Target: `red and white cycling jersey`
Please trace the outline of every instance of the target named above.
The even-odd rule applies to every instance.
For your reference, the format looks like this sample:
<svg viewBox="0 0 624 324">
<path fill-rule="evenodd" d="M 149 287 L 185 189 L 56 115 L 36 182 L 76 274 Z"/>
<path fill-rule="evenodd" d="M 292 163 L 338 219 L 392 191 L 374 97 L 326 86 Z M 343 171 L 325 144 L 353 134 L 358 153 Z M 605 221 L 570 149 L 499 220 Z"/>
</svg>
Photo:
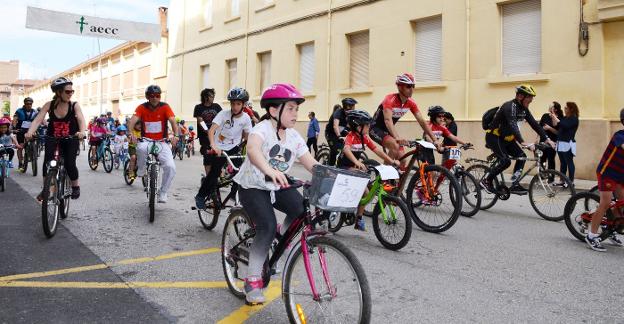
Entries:
<svg viewBox="0 0 624 324">
<path fill-rule="evenodd" d="M 392 110 L 392 119 L 394 124 L 405 114 L 411 111 L 414 115 L 419 111 L 418 107 L 416 103 L 412 98 L 408 98 L 408 100 L 403 104 L 398 93 L 394 93 L 386 96 L 382 102 L 379 106 L 374 116 L 374 126 L 387 130 L 384 121 L 383 110 Z"/>
</svg>

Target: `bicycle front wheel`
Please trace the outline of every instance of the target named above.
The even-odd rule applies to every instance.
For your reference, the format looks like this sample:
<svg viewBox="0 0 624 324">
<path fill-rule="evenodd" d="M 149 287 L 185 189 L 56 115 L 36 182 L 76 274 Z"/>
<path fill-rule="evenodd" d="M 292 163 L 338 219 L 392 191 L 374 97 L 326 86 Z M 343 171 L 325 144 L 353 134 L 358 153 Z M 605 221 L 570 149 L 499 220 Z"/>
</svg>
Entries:
<svg viewBox="0 0 624 324">
<path fill-rule="evenodd" d="M 149 221 L 154 223 L 155 213 L 155 205 L 157 186 L 157 173 L 158 171 L 156 166 L 152 165 L 149 168 L 149 186 L 148 190 L 149 202 Z"/>
<path fill-rule="evenodd" d="M 363 267 L 352 252 L 342 243 L 328 237 L 319 236 L 307 239 L 306 255 L 299 244 L 286 265 L 283 283 L 283 297 L 290 323 L 370 323 L 371 311 L 371 305 L 370 288 Z M 307 262 L 310 267 L 305 267 Z M 314 290 L 310 285 L 314 284 Z M 312 292 L 316 292 L 316 297 Z"/>
<path fill-rule="evenodd" d="M 66 219 L 69 214 L 69 207 L 71 195 L 71 181 L 64 170 L 60 182 L 59 201 L 60 219 Z"/>
<path fill-rule="evenodd" d="M 561 172 L 554 170 L 543 170 L 534 176 L 530 183 L 529 192 L 529 198 L 531 205 L 538 215 L 547 220 L 552 221 L 560 221 L 564 219 L 564 211 L 567 201 L 575 194 L 575 190 L 571 181 Z M 555 186 L 551 183 L 548 183 L 548 178 L 559 179 L 566 185 L 562 186 Z"/>
<path fill-rule="evenodd" d="M 42 222 L 44 234 L 49 238 L 53 237 L 56 232 L 60 211 L 57 192 L 60 190 L 58 180 L 58 169 L 50 169 L 46 177 L 42 193 Z"/>
<path fill-rule="evenodd" d="M 123 174 L 125 183 L 128 185 L 132 185 L 134 181 L 134 179 L 130 177 L 129 163 L 130 163 L 129 159 L 124 162 Z M 136 176 L 136 169 L 135 171 L 135 178 Z"/>
<path fill-rule="evenodd" d="M 470 173 L 475 179 L 479 184 L 485 177 L 490 169 L 488 166 L 481 164 L 475 164 L 467 168 L 465 172 Z M 498 196 L 494 193 L 489 193 L 485 190 L 481 190 L 481 201 L 480 210 L 486 210 L 492 208 L 498 200 Z M 498 189 L 499 180 L 498 182 L 498 177 L 493 180 L 493 187 Z"/>
<path fill-rule="evenodd" d="M 407 203 L 414 221 L 423 230 L 429 232 L 437 233 L 445 231 L 452 227 L 458 218 L 462 207 L 462 199 L 457 199 L 461 194 L 460 187 L 455 177 L 451 174 L 449 170 L 439 165 L 427 165 L 425 171 L 425 179 L 421 179 L 420 175 L 420 171 L 416 171 L 413 175 L 407 188 Z"/>
<path fill-rule="evenodd" d="M 6 173 L 5 168 L 5 161 L 3 160 L 4 161 L 0 161 L 0 191 L 3 192 L 5 191 L 5 177 Z"/>
<path fill-rule="evenodd" d="M 469 173 L 465 171 L 461 171 L 457 173 L 457 174 L 464 202 L 462 205 L 461 215 L 463 216 L 470 217 L 474 216 L 479 210 L 481 205 L 481 199 L 482 191 L 479 184 L 475 178 Z"/>
<path fill-rule="evenodd" d="M 104 151 L 103 158 L 103 165 L 106 172 L 109 173 L 112 171 L 113 167 L 113 156 L 112 151 L 108 148 L 107 147 Z"/>
<path fill-rule="evenodd" d="M 33 144 L 29 144 L 29 149 L 31 153 L 30 152 L 31 165 L 32 175 L 36 177 L 38 173 L 38 164 L 37 166 L 38 155 L 36 147 L 33 141 Z"/>
<path fill-rule="evenodd" d="M 98 167 L 98 163 L 99 163 L 97 155 L 97 147 L 93 148 L 95 147 L 91 146 L 87 155 L 88 159 L 88 163 L 90 168 L 95 171 Z"/>
<path fill-rule="evenodd" d="M 204 228 L 208 230 L 212 230 L 217 224 L 220 212 L 221 211 L 219 207 L 218 199 L 216 194 L 210 194 L 206 199 L 206 209 L 197 209 L 199 218 L 201 223 Z"/>
<path fill-rule="evenodd" d="M 378 240 L 385 248 L 396 251 L 402 248 L 408 243 L 412 233 L 412 225 L 410 217 L 410 211 L 403 201 L 399 197 L 387 195 L 382 196 L 382 202 L 384 206 L 383 213 L 381 208 L 381 201 L 375 208 L 373 214 L 373 227 L 374 233 Z"/>
<path fill-rule="evenodd" d="M 20 171 L 22 173 L 26 173 L 28 168 L 28 164 L 30 163 L 30 153 L 28 149 L 26 149 L 25 151 L 24 149 L 24 154 L 22 162 L 22 167 Z"/>
<path fill-rule="evenodd" d="M 580 241 L 584 241 L 586 236 L 589 232 L 591 220 L 591 215 L 597 210 L 600 200 L 599 195 L 589 192 L 582 192 L 575 195 L 569 199 L 565 206 L 564 219 L 566 226 L 572 235 Z M 610 214 L 612 210 L 607 210 L 605 216 Z"/>
</svg>

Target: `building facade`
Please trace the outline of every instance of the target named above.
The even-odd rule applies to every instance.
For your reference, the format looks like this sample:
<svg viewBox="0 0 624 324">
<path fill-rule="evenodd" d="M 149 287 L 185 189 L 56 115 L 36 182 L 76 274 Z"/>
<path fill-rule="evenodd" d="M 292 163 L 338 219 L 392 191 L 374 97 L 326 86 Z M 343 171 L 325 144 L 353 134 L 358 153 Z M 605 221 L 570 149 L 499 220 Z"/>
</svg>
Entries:
<svg viewBox="0 0 624 324">
<path fill-rule="evenodd" d="M 624 107 L 624 92 L 618 90 L 624 79 L 624 0 L 346 0 L 171 0 L 168 87 L 170 104 L 186 118 L 190 118 L 200 92 L 205 87 L 216 88 L 218 101 L 224 99 L 228 89 L 234 86 L 247 87 L 256 105 L 264 87 L 273 82 L 290 82 L 302 89 L 307 99 L 300 109 L 300 130 L 305 130 L 307 111 L 315 111 L 320 120 L 326 120 L 333 105 L 349 95 L 359 101 L 358 108 L 373 112 L 386 94 L 396 91 L 394 77 L 403 72 L 413 73 L 417 81 L 414 98 L 425 115 L 428 106 L 440 105 L 452 112 L 459 122 L 459 135 L 477 145 L 476 155 L 484 156 L 484 135 L 480 122 L 483 112 L 513 98 L 515 85 L 529 83 L 536 87 L 538 94 L 530 108 L 538 120 L 552 101 L 577 103 L 580 108 L 581 123 L 577 136 L 578 144 L 577 173 L 579 177 L 593 178 L 596 163 L 611 134 L 619 128 L 619 109 Z M 423 136 L 410 115 L 399 123 L 400 132 L 411 138 Z"/>
<path fill-rule="evenodd" d="M 0 110 L 6 110 L 6 112 L 12 113 L 16 108 L 14 105 L 13 101 L 17 101 L 17 99 L 12 99 L 13 85 L 19 76 L 19 60 L 12 60 L 10 61 L 0 61 Z"/>
<path fill-rule="evenodd" d="M 73 83 L 74 94 L 72 99 L 80 103 L 86 118 L 90 118 L 106 112 L 111 111 L 115 117 L 124 117 L 132 115 L 136 107 L 145 100 L 144 90 L 149 84 L 159 84 L 163 90 L 163 97 L 166 101 L 167 73 L 167 31 L 166 22 L 167 8 L 160 8 L 162 32 L 161 42 L 157 44 L 141 42 L 127 42 L 105 52 L 98 56 L 77 65 L 49 79 L 39 83 L 25 94 L 34 99 L 36 106 L 41 106 L 53 97 L 50 87 L 50 82 L 56 78 L 63 76 L 68 77 Z"/>
</svg>

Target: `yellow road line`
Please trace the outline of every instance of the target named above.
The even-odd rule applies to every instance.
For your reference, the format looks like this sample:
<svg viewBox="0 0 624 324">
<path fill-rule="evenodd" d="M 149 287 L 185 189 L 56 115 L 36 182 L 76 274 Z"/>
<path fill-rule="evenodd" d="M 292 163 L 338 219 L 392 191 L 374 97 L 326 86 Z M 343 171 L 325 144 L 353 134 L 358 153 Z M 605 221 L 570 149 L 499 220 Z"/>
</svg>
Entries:
<svg viewBox="0 0 624 324">
<path fill-rule="evenodd" d="M 59 282 L 37 281 L 0 281 L 0 287 L 15 287 L 38 288 L 69 288 L 92 289 L 118 289 L 141 288 L 191 288 L 200 289 L 223 288 L 227 288 L 227 283 L 224 281 L 198 281 L 176 282 Z"/>
<path fill-rule="evenodd" d="M 73 273 L 82 272 L 105 269 L 115 266 L 144 263 L 171 259 L 175 258 L 192 256 L 220 252 L 220 248 L 206 248 L 208 249 L 203 249 L 179 252 L 166 254 L 154 257 L 147 257 L 123 260 L 109 264 L 104 263 L 88 266 L 75 267 L 71 268 L 40 272 L 21 274 L 0 277 L 0 282 L 4 281 L 36 278 Z"/>
<path fill-rule="evenodd" d="M 281 295 L 281 283 L 275 282 L 276 283 L 271 283 L 265 293 L 266 301 L 263 305 L 251 306 L 245 305 L 240 308 L 218 322 L 217 324 L 241 323 L 250 318 L 254 314 L 260 311 L 270 303 Z"/>
</svg>

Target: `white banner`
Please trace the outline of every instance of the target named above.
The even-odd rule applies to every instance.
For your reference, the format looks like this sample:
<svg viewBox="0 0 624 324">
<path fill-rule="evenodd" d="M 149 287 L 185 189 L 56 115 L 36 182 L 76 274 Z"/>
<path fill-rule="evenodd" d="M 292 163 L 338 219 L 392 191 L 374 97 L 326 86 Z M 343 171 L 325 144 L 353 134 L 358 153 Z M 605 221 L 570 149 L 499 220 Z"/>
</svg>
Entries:
<svg viewBox="0 0 624 324">
<path fill-rule="evenodd" d="M 157 24 L 135 22 L 86 16 L 32 7 L 28 7 L 27 11 L 26 28 L 50 31 L 84 36 L 110 38 L 115 39 L 131 41 L 138 41 L 154 43 L 159 43 L 161 38 L 161 26 Z"/>
</svg>

